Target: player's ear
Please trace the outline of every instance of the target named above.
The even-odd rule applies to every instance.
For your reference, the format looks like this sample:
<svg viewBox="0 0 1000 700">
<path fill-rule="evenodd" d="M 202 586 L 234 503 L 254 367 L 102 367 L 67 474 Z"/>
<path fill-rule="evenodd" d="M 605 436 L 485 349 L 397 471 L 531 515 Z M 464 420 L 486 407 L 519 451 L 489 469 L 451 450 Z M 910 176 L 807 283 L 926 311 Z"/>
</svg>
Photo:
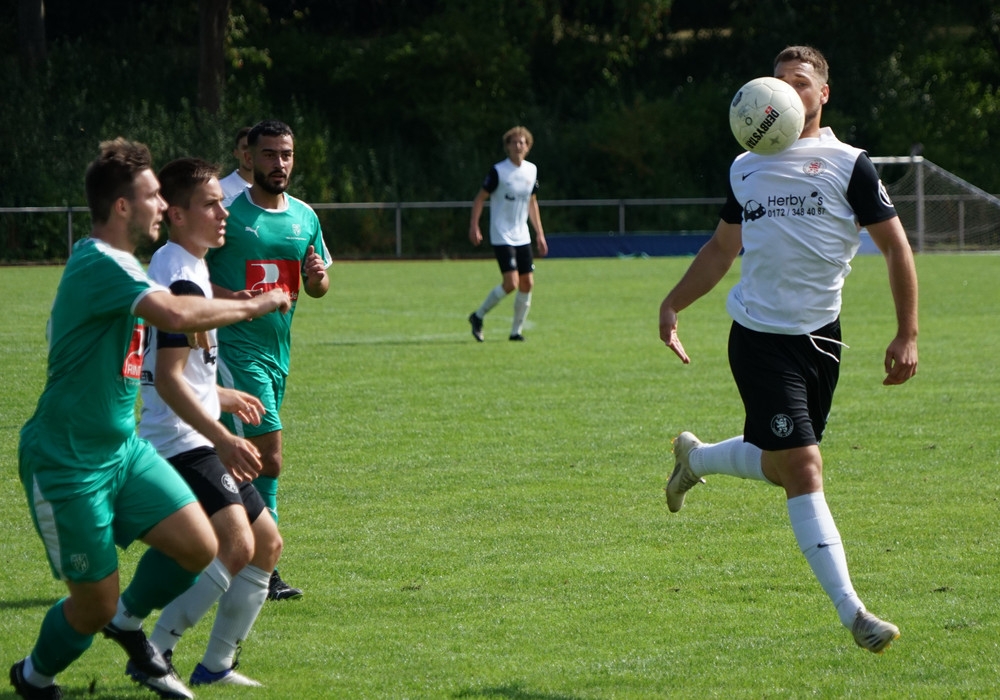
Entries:
<svg viewBox="0 0 1000 700">
<path fill-rule="evenodd" d="M 182 225 L 184 221 L 185 211 L 182 207 L 176 205 L 172 205 L 168 207 L 166 215 L 169 225 Z"/>
<path fill-rule="evenodd" d="M 131 201 L 126 197 L 118 197 L 113 204 L 111 210 L 113 214 L 126 218 L 129 216 L 131 205 Z"/>
<path fill-rule="evenodd" d="M 821 89 L 821 104 L 826 104 L 829 99 L 829 85 L 825 84 Z"/>
</svg>

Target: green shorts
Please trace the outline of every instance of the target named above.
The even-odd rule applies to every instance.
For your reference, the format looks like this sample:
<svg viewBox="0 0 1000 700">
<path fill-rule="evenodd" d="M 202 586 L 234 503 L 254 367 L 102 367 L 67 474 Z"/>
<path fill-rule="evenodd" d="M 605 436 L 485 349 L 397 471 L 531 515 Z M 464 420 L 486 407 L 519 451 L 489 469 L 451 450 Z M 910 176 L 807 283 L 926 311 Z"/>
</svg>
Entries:
<svg viewBox="0 0 1000 700">
<path fill-rule="evenodd" d="M 46 495 L 47 475 L 64 477 L 61 470 L 38 464 L 37 455 L 28 448 L 20 452 L 22 480 L 34 524 L 43 542 L 54 578 L 77 582 L 95 582 L 104 579 L 118 568 L 116 545 L 124 548 L 147 533 L 162 520 L 196 499 L 190 488 L 171 465 L 145 440 L 135 437 L 129 439 L 122 451 L 123 458 L 106 479 L 90 483 L 75 494 L 68 494 L 61 487 L 59 497 L 50 499 Z"/>
<path fill-rule="evenodd" d="M 222 413 L 221 420 L 234 435 L 248 438 L 282 430 L 282 425 L 279 413 L 283 400 L 286 384 L 286 375 L 244 353 L 233 353 L 226 358 L 219 354 L 218 382 L 222 386 L 239 390 L 258 398 L 263 404 L 265 411 L 260 425 L 245 424 L 232 414 Z"/>
</svg>

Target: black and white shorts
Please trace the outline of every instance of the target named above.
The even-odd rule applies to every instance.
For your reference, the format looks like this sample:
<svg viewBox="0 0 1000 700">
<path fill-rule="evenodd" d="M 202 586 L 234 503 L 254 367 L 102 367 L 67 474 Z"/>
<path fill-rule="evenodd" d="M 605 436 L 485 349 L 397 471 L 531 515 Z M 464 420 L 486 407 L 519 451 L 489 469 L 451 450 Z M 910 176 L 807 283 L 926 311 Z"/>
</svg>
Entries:
<svg viewBox="0 0 1000 700">
<path fill-rule="evenodd" d="M 188 484 L 209 517 L 227 506 L 242 504 L 246 510 L 252 524 L 266 507 L 262 498 L 252 482 L 236 482 L 222 463 L 214 447 L 199 447 L 167 459 Z"/>
<path fill-rule="evenodd" d="M 819 444 L 826 426 L 839 376 L 839 361 L 841 353 L 841 332 L 839 319 L 807 335 L 783 335 L 753 331 L 733 322 L 728 345 L 730 367 L 745 407 L 744 440 L 764 450 L 775 451 Z"/>
<path fill-rule="evenodd" d="M 500 270 L 502 274 L 516 270 L 520 275 L 528 274 L 534 271 L 533 256 L 530 243 L 522 246 L 498 245 L 493 245 L 494 251 Z"/>
</svg>

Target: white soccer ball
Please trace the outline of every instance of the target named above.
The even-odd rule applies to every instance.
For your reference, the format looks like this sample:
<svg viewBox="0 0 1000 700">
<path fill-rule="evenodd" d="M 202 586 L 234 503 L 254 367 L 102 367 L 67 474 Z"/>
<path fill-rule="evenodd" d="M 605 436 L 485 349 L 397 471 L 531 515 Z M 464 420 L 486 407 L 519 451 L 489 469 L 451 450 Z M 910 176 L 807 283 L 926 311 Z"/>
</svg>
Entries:
<svg viewBox="0 0 1000 700">
<path fill-rule="evenodd" d="M 784 81 L 771 77 L 761 77 L 749 81 L 738 90 L 731 103 L 729 115 L 731 129 L 737 140 L 744 149 L 760 155 L 774 155 L 784 150 L 797 140 L 804 127 L 805 112 L 801 99 L 793 87 Z"/>
</svg>

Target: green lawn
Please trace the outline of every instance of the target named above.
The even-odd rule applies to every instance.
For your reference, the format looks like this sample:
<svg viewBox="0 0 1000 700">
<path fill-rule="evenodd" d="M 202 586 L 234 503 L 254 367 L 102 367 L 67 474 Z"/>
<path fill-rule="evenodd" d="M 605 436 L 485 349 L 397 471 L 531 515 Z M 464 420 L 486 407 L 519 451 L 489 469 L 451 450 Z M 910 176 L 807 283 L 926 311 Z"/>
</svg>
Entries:
<svg viewBox="0 0 1000 700">
<path fill-rule="evenodd" d="M 736 278 L 735 269 L 712 294 L 681 315 L 680 335 L 693 361 L 685 367 L 658 341 L 658 303 L 690 262 L 682 258 L 539 261 L 526 343 L 509 343 L 510 298 L 486 317 L 486 343 L 474 342 L 465 319 L 500 278 L 492 261 L 337 263 L 326 299 L 303 299 L 296 314 L 292 371 L 285 403 L 285 468 L 279 502 L 286 548 L 281 567 L 285 579 L 307 591 L 301 602 L 268 603 L 243 651 L 241 670 L 266 684 L 263 690 L 208 688 L 198 698 L 479 698 L 499 700 L 567 700 L 581 698 L 992 697 L 1000 675 L 1000 537 L 997 533 L 1000 404 L 998 256 L 921 256 L 920 373 L 903 387 L 882 387 L 884 349 L 895 329 L 884 264 L 880 256 L 857 258 L 845 292 L 843 371 L 824 446 L 827 497 L 846 545 L 854 585 L 870 610 L 898 624 L 903 636 L 881 657 L 856 648 L 796 547 L 779 489 L 719 476 L 693 490 L 682 513 L 668 514 L 661 489 L 670 468 L 670 437 L 685 428 L 712 442 L 741 432 L 742 409 L 726 363 L 724 295 Z M 17 431 L 30 414 L 44 381 L 44 327 L 60 268 L 1 268 L 0 290 L 7 304 L 0 328 L 0 369 L 8 391 L 0 407 L 0 650 L 4 669 L 29 651 L 45 611 L 65 590 L 51 578 L 25 505 L 16 470 Z M 101 639 L 58 680 L 72 697 L 148 698 L 123 675 L 124 656 L 116 646 Z M 175 661 L 185 677 L 200 658 L 210 625 L 205 620 L 181 642 Z M 143 547 L 139 544 L 121 556 L 126 579 Z"/>
</svg>

